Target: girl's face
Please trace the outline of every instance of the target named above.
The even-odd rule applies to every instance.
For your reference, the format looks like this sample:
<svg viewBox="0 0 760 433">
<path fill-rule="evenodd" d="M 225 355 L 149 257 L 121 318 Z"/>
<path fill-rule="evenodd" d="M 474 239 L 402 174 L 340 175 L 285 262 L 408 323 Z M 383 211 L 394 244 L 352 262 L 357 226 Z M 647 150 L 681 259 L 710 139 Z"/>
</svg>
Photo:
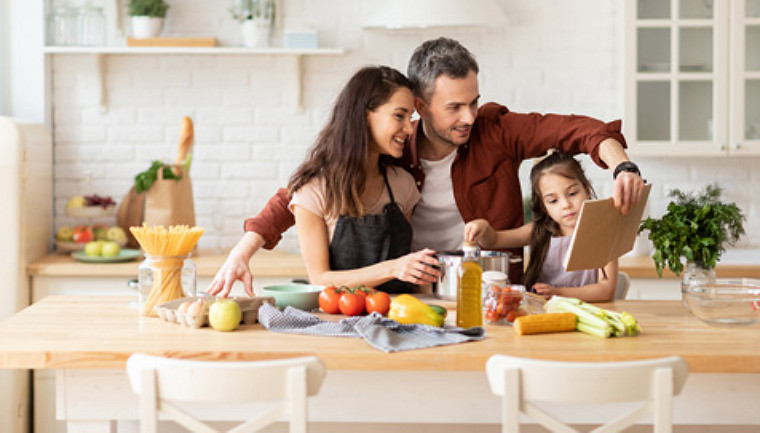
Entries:
<svg viewBox="0 0 760 433">
<path fill-rule="evenodd" d="M 539 180 L 539 188 L 543 204 L 549 216 L 559 225 L 562 235 L 565 236 L 572 234 L 583 202 L 589 198 L 589 194 L 579 180 L 569 178 L 553 173 L 544 173 Z"/>
<path fill-rule="evenodd" d="M 386 103 L 378 107 L 373 111 L 368 111 L 367 116 L 370 138 L 370 153 L 379 155 L 384 154 L 397 158 L 402 156 L 405 143 L 413 131 L 411 124 L 411 116 L 414 110 L 414 98 L 410 89 L 400 86 L 391 96 Z"/>
</svg>

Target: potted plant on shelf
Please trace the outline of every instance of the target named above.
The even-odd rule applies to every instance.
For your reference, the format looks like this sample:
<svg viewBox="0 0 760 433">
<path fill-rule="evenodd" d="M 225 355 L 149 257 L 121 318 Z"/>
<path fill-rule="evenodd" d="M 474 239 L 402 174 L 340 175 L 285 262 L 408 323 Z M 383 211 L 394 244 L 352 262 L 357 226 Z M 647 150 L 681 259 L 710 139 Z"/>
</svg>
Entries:
<svg viewBox="0 0 760 433">
<path fill-rule="evenodd" d="M 270 46 L 270 40 L 276 12 L 276 0 L 234 0 L 233 5 L 230 11 L 234 19 L 241 23 L 241 34 L 243 38 L 243 42 L 246 47 L 259 48 L 265 48 Z"/>
<path fill-rule="evenodd" d="M 734 245 L 745 231 L 743 225 L 746 218 L 736 204 L 721 201 L 721 188 L 716 184 L 707 186 L 705 190 L 699 194 L 685 193 L 677 189 L 671 191 L 667 196 L 674 198 L 669 204 L 666 213 L 660 219 L 646 218 L 639 227 L 639 233 L 647 229 L 655 250 L 652 257 L 659 276 L 662 277 L 662 271 L 666 266 L 678 276 L 684 269 L 682 258 L 686 260 L 686 270 L 682 278 L 682 291 L 691 283 L 715 281 L 714 268 L 725 250 L 725 245 Z"/>
<path fill-rule="evenodd" d="M 136 38 L 145 38 L 156 37 L 160 34 L 163 27 L 163 21 L 169 6 L 164 0 L 129 0 L 128 7 L 128 14 L 131 18 L 132 36 Z"/>
</svg>

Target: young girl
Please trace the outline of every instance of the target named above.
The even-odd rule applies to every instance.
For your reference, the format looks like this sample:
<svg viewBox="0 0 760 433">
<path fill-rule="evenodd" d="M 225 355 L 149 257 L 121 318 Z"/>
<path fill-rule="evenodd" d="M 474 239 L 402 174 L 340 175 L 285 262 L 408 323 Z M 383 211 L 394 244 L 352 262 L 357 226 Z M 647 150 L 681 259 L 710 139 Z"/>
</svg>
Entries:
<svg viewBox="0 0 760 433">
<path fill-rule="evenodd" d="M 315 284 L 355 286 L 361 284 L 374 286 L 388 292 L 414 291 L 412 284 L 424 285 L 437 280 L 437 271 L 429 266 L 437 263 L 430 249 L 409 254 L 412 232 L 409 217 L 420 196 L 411 175 L 399 167 L 384 163 L 387 157 L 401 157 L 407 139 L 413 132 L 410 118 L 414 110 L 414 101 L 410 83 L 404 75 L 388 66 L 364 67 L 352 77 L 338 96 L 329 121 L 319 135 L 308 156 L 290 179 L 289 189 L 293 197 L 289 207 L 294 214 L 301 251 L 311 282 Z"/>
<path fill-rule="evenodd" d="M 578 298 L 587 302 L 607 302 L 613 299 L 617 282 L 618 268 L 617 260 L 611 261 L 600 270 L 565 271 L 562 264 L 570 242 L 583 202 L 593 196 L 593 190 L 578 161 L 563 152 L 555 151 L 536 164 L 531 172 L 533 222 L 520 228 L 496 232 L 483 220 L 474 220 L 465 226 L 465 237 L 480 242 L 485 248 L 509 248 L 524 245 L 526 232 L 530 229 L 530 256 L 524 279 L 525 286 L 548 299 L 555 294 Z"/>
</svg>

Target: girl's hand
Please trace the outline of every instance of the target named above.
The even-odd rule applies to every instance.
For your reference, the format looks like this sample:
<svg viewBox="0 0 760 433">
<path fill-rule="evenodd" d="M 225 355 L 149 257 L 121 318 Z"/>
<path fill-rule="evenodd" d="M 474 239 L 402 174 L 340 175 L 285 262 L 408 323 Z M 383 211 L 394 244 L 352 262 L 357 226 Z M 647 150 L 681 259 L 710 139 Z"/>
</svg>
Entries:
<svg viewBox="0 0 760 433">
<path fill-rule="evenodd" d="M 392 273 L 395 278 L 404 281 L 419 285 L 429 284 L 437 281 L 439 277 L 440 273 L 437 267 L 440 264 L 434 256 L 435 251 L 430 249 L 423 249 L 423 250 L 405 255 L 394 260 L 393 263 Z"/>
<path fill-rule="evenodd" d="M 540 295 L 545 297 L 545 299 L 549 299 L 556 294 L 557 294 L 558 288 L 546 283 L 535 283 L 532 287 L 535 292 Z"/>
<path fill-rule="evenodd" d="M 465 224 L 464 231 L 464 241 L 478 243 L 481 247 L 488 248 L 492 247 L 495 240 L 496 233 L 490 225 L 485 219 L 476 219 Z"/>
<path fill-rule="evenodd" d="M 218 295 L 222 298 L 228 297 L 234 283 L 239 280 L 243 281 L 245 292 L 252 297 L 254 296 L 252 285 L 253 276 L 250 271 L 248 260 L 233 251 L 228 257 L 206 290 L 206 292 L 212 295 Z"/>
</svg>

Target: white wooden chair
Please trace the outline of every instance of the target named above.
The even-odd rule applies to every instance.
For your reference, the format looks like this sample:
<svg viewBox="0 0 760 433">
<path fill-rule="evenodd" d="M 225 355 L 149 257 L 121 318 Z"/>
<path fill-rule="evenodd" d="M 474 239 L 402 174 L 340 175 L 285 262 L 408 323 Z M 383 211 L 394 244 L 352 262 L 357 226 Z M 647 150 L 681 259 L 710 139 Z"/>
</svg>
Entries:
<svg viewBox="0 0 760 433">
<path fill-rule="evenodd" d="M 626 299 L 628 291 L 630 287 L 630 278 L 627 273 L 620 271 L 618 274 L 617 284 L 614 296 L 614 300 L 622 300 Z"/>
<path fill-rule="evenodd" d="M 210 403 L 281 402 L 260 415 L 233 428 L 230 433 L 254 432 L 276 421 L 283 415 L 290 416 L 290 433 L 305 433 L 307 429 L 307 397 L 318 393 L 325 375 L 325 368 L 319 357 L 306 357 L 266 361 L 224 362 L 173 359 L 134 353 L 127 361 L 127 371 L 131 387 L 139 398 L 140 432 L 145 433 L 156 433 L 158 429 L 158 415 L 160 414 L 195 433 L 219 433 L 175 404 L 183 402 Z"/>
<path fill-rule="evenodd" d="M 487 361 L 486 370 L 491 389 L 494 394 L 502 396 L 502 433 L 519 433 L 519 417 L 522 412 L 553 432 L 564 433 L 577 433 L 579 432 L 531 403 L 537 401 L 553 403 L 605 403 L 646 401 L 646 403 L 595 429 L 591 433 L 603 433 L 620 432 L 644 416 L 652 408 L 654 412 L 654 433 L 672 432 L 672 397 L 679 394 L 688 375 L 688 366 L 681 357 L 672 357 L 626 362 L 563 362 L 539 360 L 501 355 L 494 355 Z"/>
</svg>

